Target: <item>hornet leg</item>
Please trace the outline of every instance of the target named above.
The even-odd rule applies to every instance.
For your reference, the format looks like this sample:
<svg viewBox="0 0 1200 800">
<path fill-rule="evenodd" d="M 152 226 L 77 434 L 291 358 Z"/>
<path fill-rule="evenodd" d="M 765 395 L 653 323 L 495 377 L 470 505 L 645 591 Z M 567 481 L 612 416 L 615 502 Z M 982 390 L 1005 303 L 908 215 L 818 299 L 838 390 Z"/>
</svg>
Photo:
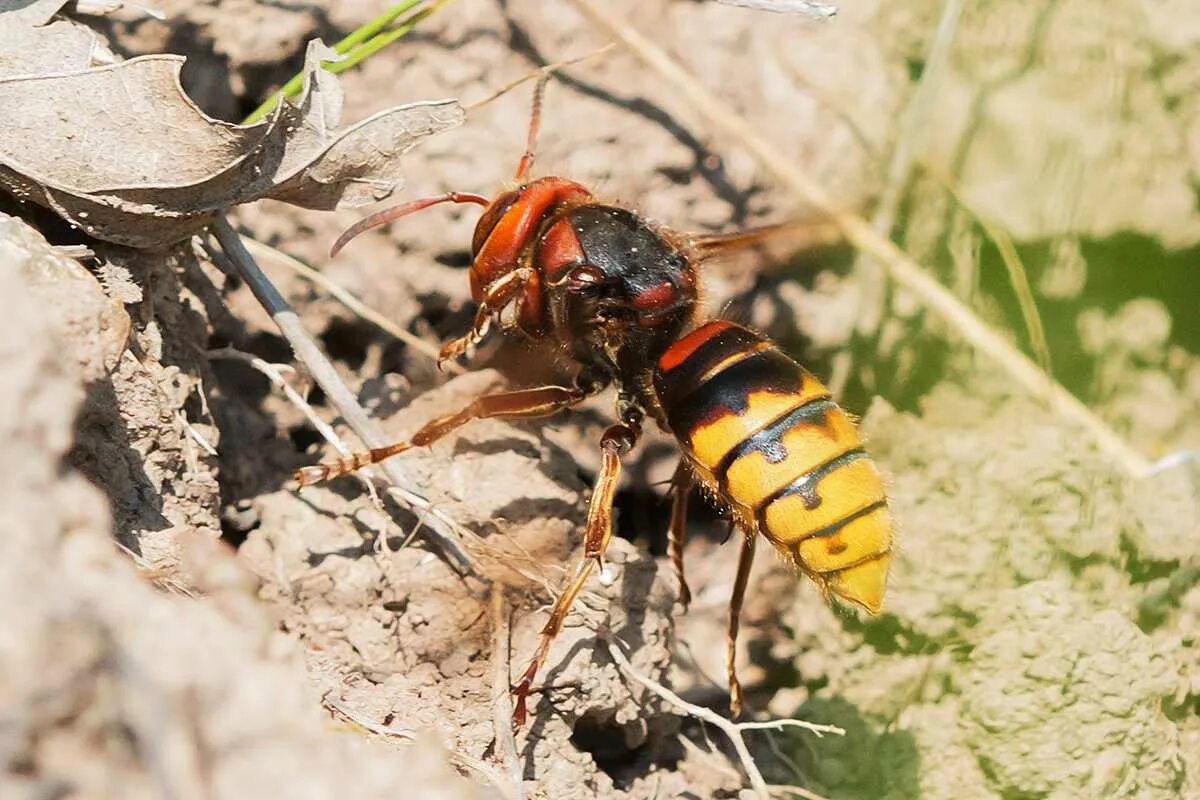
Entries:
<svg viewBox="0 0 1200 800">
<path fill-rule="evenodd" d="M 601 564 L 612 535 L 612 508 L 615 491 L 621 468 L 620 458 L 633 447 L 641 433 L 640 421 L 631 417 L 623 424 L 616 424 L 607 429 L 601 440 L 603 463 L 590 503 L 585 538 L 584 552 L 570 581 L 557 599 L 549 619 L 541 632 L 540 642 L 528 667 L 512 689 L 516 699 L 513 720 L 514 727 L 523 726 L 527 715 L 526 700 L 538 671 L 545 660 L 551 645 L 560 630 L 573 603 L 597 564 Z"/>
<path fill-rule="evenodd" d="M 514 270 L 493 282 L 486 290 L 477 310 L 471 330 L 467 334 L 447 342 L 442 348 L 437 359 L 439 370 L 445 362 L 454 360 L 462 356 L 468 348 L 475 345 L 483 338 L 495 316 L 522 291 L 535 271 L 529 267 L 523 267 Z"/>
<path fill-rule="evenodd" d="M 668 544 L 671 561 L 679 584 L 679 601 L 686 612 L 691 600 L 691 594 L 684 575 L 683 552 L 686 535 L 686 523 L 688 502 L 694 481 L 694 477 L 685 460 L 681 459 L 676 469 L 672 482 L 672 506 L 668 532 Z"/>
<path fill-rule="evenodd" d="M 349 457 L 296 470 L 295 479 L 303 486 L 338 477 L 383 460 L 412 448 L 429 445 L 472 420 L 490 418 L 521 419 L 549 416 L 579 403 L 590 394 L 584 389 L 555 386 L 546 386 L 536 388 L 486 395 L 476 399 L 460 411 L 432 420 L 417 431 L 410 440 L 357 453 Z"/>
<path fill-rule="evenodd" d="M 742 689 L 736 673 L 736 644 L 739 628 L 739 621 L 742 604 L 753 561 L 757 536 L 752 534 L 743 534 L 735 582 L 731 599 L 727 646 L 726 664 L 730 693 L 730 714 L 735 718 L 740 714 L 742 706 Z"/>
</svg>

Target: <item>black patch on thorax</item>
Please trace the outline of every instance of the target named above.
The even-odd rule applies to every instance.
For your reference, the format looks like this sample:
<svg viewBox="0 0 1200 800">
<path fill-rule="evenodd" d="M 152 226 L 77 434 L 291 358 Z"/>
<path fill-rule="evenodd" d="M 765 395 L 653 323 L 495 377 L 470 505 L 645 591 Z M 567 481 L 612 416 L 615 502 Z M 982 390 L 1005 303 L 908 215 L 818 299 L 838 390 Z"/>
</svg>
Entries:
<svg viewBox="0 0 1200 800">
<path fill-rule="evenodd" d="M 644 290 L 668 282 L 680 287 L 679 275 L 686 267 L 686 260 L 683 254 L 669 243 L 634 212 L 617 207 L 600 205 L 583 205 L 571 210 L 568 218 L 577 235 L 587 263 L 601 270 L 612 281 L 611 288 L 626 298 L 633 298 Z"/>
</svg>

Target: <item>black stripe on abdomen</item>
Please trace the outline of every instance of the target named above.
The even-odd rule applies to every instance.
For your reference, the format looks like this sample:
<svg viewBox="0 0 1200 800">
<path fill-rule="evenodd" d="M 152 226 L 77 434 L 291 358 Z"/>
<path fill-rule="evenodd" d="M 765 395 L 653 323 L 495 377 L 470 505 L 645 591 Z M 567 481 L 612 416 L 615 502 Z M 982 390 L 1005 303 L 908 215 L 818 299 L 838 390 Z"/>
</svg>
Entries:
<svg viewBox="0 0 1200 800">
<path fill-rule="evenodd" d="M 827 397 L 810 400 L 776 418 L 767 425 L 751 434 L 725 455 L 713 471 L 723 493 L 727 493 L 729 488 L 727 483 L 728 471 L 737 460 L 754 452 L 761 453 L 768 463 L 779 464 L 788 458 L 788 452 L 783 442 L 784 435 L 798 425 L 823 425 L 830 411 L 837 410 L 837 405 Z"/>
<path fill-rule="evenodd" d="M 775 348 L 761 351 L 724 369 L 673 403 L 666 402 L 667 397 L 660 394 L 670 427 L 677 437 L 684 441 L 699 427 L 727 414 L 744 415 L 748 409 L 748 396 L 756 392 L 769 392 L 782 395 L 802 395 L 808 375 L 791 360 Z"/>
</svg>

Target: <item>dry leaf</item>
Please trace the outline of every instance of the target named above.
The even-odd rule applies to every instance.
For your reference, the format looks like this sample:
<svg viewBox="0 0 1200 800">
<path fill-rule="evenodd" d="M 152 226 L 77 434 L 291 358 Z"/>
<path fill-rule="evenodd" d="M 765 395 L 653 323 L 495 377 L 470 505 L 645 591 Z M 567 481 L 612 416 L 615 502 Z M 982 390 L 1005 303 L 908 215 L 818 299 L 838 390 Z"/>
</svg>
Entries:
<svg viewBox="0 0 1200 800">
<path fill-rule="evenodd" d="M 126 3 L 119 0 L 75 0 L 73 10 L 75 14 L 81 15 L 104 16 L 128 9 L 140 16 L 149 17 L 158 20 L 164 20 L 167 16 L 157 9 L 137 3 Z"/>
<path fill-rule="evenodd" d="M 83 69 L 93 64 L 93 51 L 98 45 L 98 39 L 92 31 L 65 19 L 51 20 L 64 4 L 62 0 L 0 0 L 0 80 L 19 75 L 32 75 Z"/>
<path fill-rule="evenodd" d="M 178 77 L 184 58 L 171 55 L 144 56 L 112 65 L 92 66 L 93 41 L 78 34 L 79 26 L 61 21 L 39 28 L 63 2 L 38 2 L 20 9 L 0 0 L 0 37 L 18 74 L 0 72 L 0 119 L 5 119 L 5 135 L 0 140 L 0 186 L 18 197 L 44 205 L 97 238 L 136 247 L 156 247 L 179 241 L 205 228 L 216 214 L 232 205 L 268 196 L 313 209 L 360 205 L 382 199 L 402 185 L 399 158 L 424 137 L 459 125 L 465 115 L 456 101 L 422 102 L 389 109 L 338 132 L 342 95 L 336 78 L 319 65 L 341 57 L 319 42 L 311 42 L 306 54 L 304 91 L 297 103 L 283 103 L 268 120 L 248 127 L 208 118 L 183 92 Z M 56 45 L 60 68 L 48 74 L 29 74 L 27 54 L 46 45 L 47 32 L 63 26 Z"/>
</svg>

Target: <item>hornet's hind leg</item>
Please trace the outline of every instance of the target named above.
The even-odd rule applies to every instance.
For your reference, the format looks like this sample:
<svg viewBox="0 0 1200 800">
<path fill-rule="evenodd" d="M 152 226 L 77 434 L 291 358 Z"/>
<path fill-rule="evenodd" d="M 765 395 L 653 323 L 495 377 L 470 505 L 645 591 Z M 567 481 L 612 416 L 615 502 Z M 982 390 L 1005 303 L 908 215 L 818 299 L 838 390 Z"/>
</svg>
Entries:
<svg viewBox="0 0 1200 800">
<path fill-rule="evenodd" d="M 616 424 L 607 429 L 601 440 L 603 462 L 590 503 L 585 536 L 584 552 L 570 581 L 557 599 L 549 619 L 541 632 L 540 642 L 528 667 L 512 689 L 516 699 L 513 720 L 514 727 L 523 726 L 527 714 L 526 702 L 536 675 L 545 660 L 553 641 L 559 632 L 573 603 L 597 564 L 601 564 L 612 535 L 612 510 L 615 491 L 621 468 L 620 458 L 632 448 L 641 434 L 641 420 L 630 416 L 623 424 Z"/>
<path fill-rule="evenodd" d="M 736 646 L 739 629 L 741 608 L 753 561 L 757 536 L 743 532 L 741 547 L 734 586 L 730 604 L 730 613 L 728 629 L 726 664 L 728 681 L 730 690 L 730 714 L 735 718 L 740 715 L 742 707 L 742 691 L 736 670 Z"/>
</svg>

